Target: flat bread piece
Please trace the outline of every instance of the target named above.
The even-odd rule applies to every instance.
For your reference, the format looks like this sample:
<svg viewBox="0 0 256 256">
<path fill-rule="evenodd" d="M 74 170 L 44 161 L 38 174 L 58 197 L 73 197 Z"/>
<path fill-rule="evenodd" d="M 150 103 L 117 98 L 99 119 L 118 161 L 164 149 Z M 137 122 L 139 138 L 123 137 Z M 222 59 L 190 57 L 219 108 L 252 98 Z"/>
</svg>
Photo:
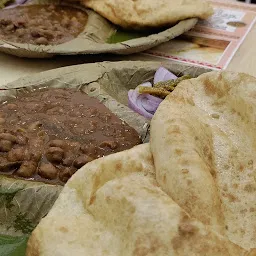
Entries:
<svg viewBox="0 0 256 256">
<path fill-rule="evenodd" d="M 195 79 L 191 79 L 180 83 L 174 91 L 159 107 L 151 123 L 151 147 L 155 162 L 157 182 L 166 193 L 188 213 L 193 217 L 212 227 L 216 231 L 227 236 L 233 242 L 246 249 L 256 248 L 256 168 L 255 164 L 256 152 L 256 79 L 248 75 L 229 72 L 210 72 L 202 75 Z"/>
<path fill-rule="evenodd" d="M 154 165 L 149 145 L 145 144 L 123 152 L 99 159 L 86 165 L 74 175 L 64 188 L 60 196 L 48 216 L 43 219 L 33 233 L 28 243 L 27 256 L 39 255 L 44 256 L 68 256 L 72 255 L 81 256 L 87 255 L 96 256 L 106 255 L 111 256 L 140 256 L 145 255 L 156 256 L 167 255 L 171 256 L 182 255 L 194 255 L 222 256 L 245 255 L 246 251 L 234 244 L 199 221 L 193 219 L 160 188 L 155 179 Z"/>
<path fill-rule="evenodd" d="M 27 256 L 102 256 L 213 256 L 256 256 L 256 171 L 254 164 L 256 153 L 256 79 L 248 75 L 229 72 L 210 72 L 193 79 L 181 82 L 173 92 L 160 105 L 151 123 L 151 133 L 150 144 L 143 144 L 126 151 L 104 157 L 89 163 L 75 173 L 65 186 L 54 206 L 33 232 L 28 242 Z"/>
<path fill-rule="evenodd" d="M 82 4 L 92 9 L 113 23 L 124 28 L 137 29 L 151 27 L 160 27 L 172 25 L 182 20 L 190 18 L 200 18 L 204 19 L 213 14 L 213 10 L 208 1 L 202 0 L 145 0 L 98 0 L 81 0 Z"/>
</svg>

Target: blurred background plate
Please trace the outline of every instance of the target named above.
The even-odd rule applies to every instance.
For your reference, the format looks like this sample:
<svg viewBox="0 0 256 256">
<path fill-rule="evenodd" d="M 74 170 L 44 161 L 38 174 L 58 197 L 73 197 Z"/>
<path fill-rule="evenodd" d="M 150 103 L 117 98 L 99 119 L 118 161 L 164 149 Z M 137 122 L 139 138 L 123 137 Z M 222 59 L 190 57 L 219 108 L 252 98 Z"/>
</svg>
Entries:
<svg viewBox="0 0 256 256">
<path fill-rule="evenodd" d="M 79 6 L 75 6 L 88 14 L 88 21 L 83 32 L 76 38 L 68 42 L 57 45 L 39 45 L 15 43 L 3 40 L 0 40 L 0 51 L 9 54 L 21 57 L 34 58 L 48 58 L 57 55 L 95 54 L 109 53 L 118 54 L 130 54 L 140 52 L 151 48 L 168 41 L 180 35 L 194 27 L 198 20 L 195 18 L 184 20 L 171 27 L 157 31 L 137 32 L 138 31 L 130 32 L 124 31 L 108 21 L 98 14 L 91 10 Z M 41 4 L 60 4 L 60 1 L 56 0 L 49 1 L 47 0 L 32 0 L 26 5 Z"/>
</svg>

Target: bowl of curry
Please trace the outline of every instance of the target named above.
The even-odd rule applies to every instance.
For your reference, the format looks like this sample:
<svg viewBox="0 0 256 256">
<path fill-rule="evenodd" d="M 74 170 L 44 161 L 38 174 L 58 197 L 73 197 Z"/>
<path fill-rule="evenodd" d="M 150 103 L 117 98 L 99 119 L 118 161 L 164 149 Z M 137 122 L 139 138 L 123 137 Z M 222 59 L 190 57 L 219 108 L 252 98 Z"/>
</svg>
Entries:
<svg viewBox="0 0 256 256">
<path fill-rule="evenodd" d="M 39 45 L 53 45 L 65 43 L 77 37 L 84 29 L 87 23 L 88 15 L 83 11 L 73 7 L 54 5 L 30 5 L 28 6 L 19 6 L 14 8 L 6 9 L 0 11 L 0 38 L 12 42 Z"/>
<path fill-rule="evenodd" d="M 38 89 L 28 93 L 22 94 L 18 94 L 15 98 L 2 102 L 0 106 L 0 174 L 11 176 L 15 178 L 20 178 L 39 181 L 56 184 L 63 184 L 80 168 L 87 163 L 96 159 L 110 154 L 128 149 L 142 142 L 140 137 L 136 130 L 115 115 L 105 106 L 96 99 L 79 90 L 63 88 L 54 89 L 49 87 L 48 89 Z"/>
</svg>

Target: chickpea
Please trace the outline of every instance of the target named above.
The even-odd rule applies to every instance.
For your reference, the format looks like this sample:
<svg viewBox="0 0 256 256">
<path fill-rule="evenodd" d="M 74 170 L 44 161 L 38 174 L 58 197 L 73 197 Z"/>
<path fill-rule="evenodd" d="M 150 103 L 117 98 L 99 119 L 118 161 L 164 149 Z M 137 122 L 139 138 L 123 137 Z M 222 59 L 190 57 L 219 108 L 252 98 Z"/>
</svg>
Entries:
<svg viewBox="0 0 256 256">
<path fill-rule="evenodd" d="M 0 19 L 0 24 L 4 25 L 8 25 L 12 23 L 12 21 L 7 19 L 2 19 L 1 21 Z"/>
<path fill-rule="evenodd" d="M 74 16 L 71 18 L 72 23 L 73 22 L 78 22 L 77 18 Z"/>
<path fill-rule="evenodd" d="M 67 155 L 63 161 L 63 165 L 66 166 L 72 166 L 73 163 L 75 159 L 76 158 L 72 155 Z"/>
<path fill-rule="evenodd" d="M 8 140 L 0 140 L 0 152 L 7 152 L 11 150 L 12 148 L 12 142 Z"/>
<path fill-rule="evenodd" d="M 63 21 L 62 19 L 61 24 L 62 26 L 67 28 L 71 25 L 70 20 L 68 17 L 69 16 L 64 16 Z"/>
<path fill-rule="evenodd" d="M 12 24 L 8 25 L 7 25 L 5 29 L 7 30 L 5 31 L 12 31 L 14 29 L 14 25 Z"/>
<path fill-rule="evenodd" d="M 80 148 L 83 153 L 89 153 L 90 151 L 90 146 L 86 144 L 87 145 L 82 145 L 81 148 Z"/>
<path fill-rule="evenodd" d="M 44 37 L 40 37 L 36 39 L 35 42 L 36 44 L 47 45 L 48 45 L 48 40 Z"/>
<path fill-rule="evenodd" d="M 93 161 L 94 159 L 91 157 L 87 155 L 82 155 L 78 157 L 77 157 L 74 162 L 73 164 L 76 168 L 80 168 L 89 162 Z"/>
<path fill-rule="evenodd" d="M 42 152 L 40 150 L 36 150 L 31 152 L 30 151 L 29 156 L 30 160 L 36 161 L 36 162 L 40 161 L 40 160 L 42 157 Z"/>
<path fill-rule="evenodd" d="M 21 18 L 15 22 L 15 25 L 18 27 L 24 27 L 26 23 L 25 19 Z"/>
<path fill-rule="evenodd" d="M 11 162 L 23 161 L 25 157 L 25 153 L 26 153 L 24 149 L 25 148 L 14 148 L 12 149 L 8 152 L 7 159 Z"/>
<path fill-rule="evenodd" d="M 19 36 L 23 36 L 25 33 L 25 29 L 21 28 L 20 28 L 16 30 L 16 34 Z"/>
<path fill-rule="evenodd" d="M 30 159 L 33 160 L 37 162 L 41 159 L 42 155 L 42 152 L 43 142 L 42 138 L 37 138 L 35 139 L 31 139 L 30 144 Z"/>
<path fill-rule="evenodd" d="M 51 163 L 42 163 L 39 168 L 38 174 L 42 177 L 48 179 L 52 180 L 55 179 L 56 179 L 58 173 L 58 169 L 54 167 Z"/>
<path fill-rule="evenodd" d="M 13 135 L 9 133 L 0 133 L 0 139 L 5 140 L 7 140 L 14 143 L 16 142 L 16 137 Z"/>
<path fill-rule="evenodd" d="M 97 147 L 90 145 L 86 144 L 88 145 L 85 145 L 81 146 L 81 150 L 83 153 L 91 156 L 92 155 L 96 155 L 94 156 L 100 155 L 100 151 L 101 151 L 99 147 Z"/>
<path fill-rule="evenodd" d="M 67 145 L 65 141 L 63 140 L 59 140 L 55 139 L 57 140 L 53 140 L 49 142 L 49 146 L 52 147 L 57 147 L 62 149 L 66 149 L 65 148 Z"/>
<path fill-rule="evenodd" d="M 74 169 L 73 171 L 72 169 L 67 167 L 68 168 L 64 168 L 59 174 L 59 178 L 62 182 L 66 183 L 72 175 L 74 173 Z"/>
<path fill-rule="evenodd" d="M 84 18 L 85 16 L 82 12 L 78 12 L 77 15 L 78 19 L 80 19 L 80 20 Z"/>
<path fill-rule="evenodd" d="M 42 33 L 42 28 L 40 25 L 40 29 L 38 26 L 37 29 L 32 29 L 30 32 L 31 36 L 35 38 L 38 38 L 44 35 Z M 36 24 L 35 26 L 37 26 Z"/>
<path fill-rule="evenodd" d="M 64 35 L 62 32 L 56 32 L 55 34 L 58 39 L 61 39 Z M 58 31 L 58 27 L 57 29 L 55 27 L 55 31 L 56 30 Z"/>
<path fill-rule="evenodd" d="M 117 148 L 118 144 L 117 142 L 113 141 L 103 141 L 100 145 L 101 148 L 107 147 L 113 150 Z"/>
<path fill-rule="evenodd" d="M 46 30 L 48 29 L 44 30 L 43 35 L 45 38 L 52 39 L 53 37 L 52 31 L 50 30 Z"/>
<path fill-rule="evenodd" d="M 17 175 L 25 178 L 29 178 L 33 176 L 36 172 L 37 168 L 37 163 L 33 161 L 24 161 L 19 169 L 16 173 Z"/>
<path fill-rule="evenodd" d="M 55 10 L 55 6 L 54 5 L 50 5 L 48 9 L 51 10 Z"/>
<path fill-rule="evenodd" d="M 64 156 L 64 152 L 63 149 L 62 149 L 58 147 L 51 147 L 47 150 L 46 154 L 46 158 L 47 156 L 48 161 L 53 162 L 61 162 Z"/>
</svg>

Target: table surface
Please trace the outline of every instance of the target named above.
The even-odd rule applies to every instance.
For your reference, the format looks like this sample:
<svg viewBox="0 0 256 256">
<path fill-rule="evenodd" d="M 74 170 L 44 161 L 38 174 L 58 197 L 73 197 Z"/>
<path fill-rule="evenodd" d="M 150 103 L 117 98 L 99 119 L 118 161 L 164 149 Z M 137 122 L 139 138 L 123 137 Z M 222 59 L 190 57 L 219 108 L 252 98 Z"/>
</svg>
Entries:
<svg viewBox="0 0 256 256">
<path fill-rule="evenodd" d="M 110 55 L 100 55 L 90 56 L 86 55 L 80 56 L 59 56 L 49 59 L 28 59 L 20 58 L 0 53 L 0 86 L 13 81 L 21 77 L 31 74 L 65 66 L 102 61 L 109 61 L 132 60 L 154 60 L 164 62 L 169 60 L 151 57 L 139 54 L 126 56 Z M 256 22 L 253 27 L 249 33 L 231 61 L 227 69 L 228 70 L 247 73 L 256 77 L 256 46 L 255 48 L 256 40 Z"/>
</svg>

